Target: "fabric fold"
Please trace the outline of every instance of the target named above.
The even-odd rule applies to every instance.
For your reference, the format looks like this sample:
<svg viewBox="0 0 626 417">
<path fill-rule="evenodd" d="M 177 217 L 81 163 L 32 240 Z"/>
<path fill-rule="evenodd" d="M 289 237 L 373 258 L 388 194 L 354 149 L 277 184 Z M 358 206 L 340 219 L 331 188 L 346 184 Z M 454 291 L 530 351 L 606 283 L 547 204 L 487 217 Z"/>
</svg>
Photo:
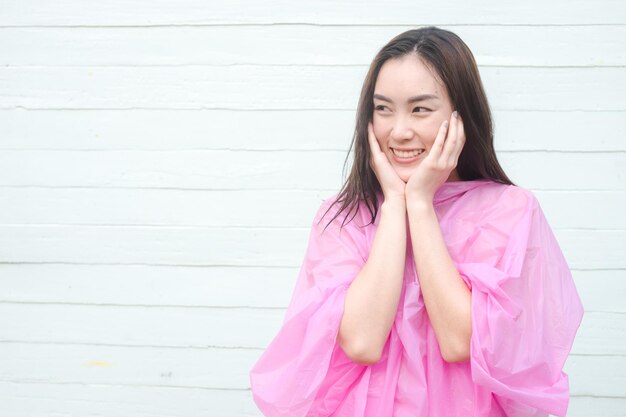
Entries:
<svg viewBox="0 0 626 417">
<path fill-rule="evenodd" d="M 483 389 L 493 392 L 506 415 L 544 415 L 548 412 L 556 416 L 566 416 L 569 400 L 568 375 L 562 371 L 583 315 L 583 306 L 575 288 L 569 267 L 537 201 L 531 196 L 528 209 L 517 222 L 511 232 L 503 256 L 494 264 L 479 262 L 455 262 L 457 269 L 472 292 L 472 332 L 470 348 L 471 379 Z M 489 404 L 477 404 L 478 408 L 489 408 Z"/>
<path fill-rule="evenodd" d="M 287 311 L 280 330 L 250 371 L 250 380 L 254 401 L 265 416 L 272 417 L 286 416 L 295 417 L 311 415 L 322 416 L 330 415 L 341 407 L 349 407 L 352 411 L 365 408 L 365 399 L 367 392 L 367 367 L 350 360 L 337 343 L 337 336 L 344 309 L 345 298 L 348 287 L 365 263 L 364 254 L 359 251 L 357 242 L 363 239 L 362 233 L 353 222 L 346 224 L 340 232 L 340 217 L 335 218 L 325 230 L 326 223 L 333 217 L 336 210 L 332 210 L 322 219 L 331 200 L 326 200 L 319 208 L 312 225 L 307 248 Z"/>
</svg>

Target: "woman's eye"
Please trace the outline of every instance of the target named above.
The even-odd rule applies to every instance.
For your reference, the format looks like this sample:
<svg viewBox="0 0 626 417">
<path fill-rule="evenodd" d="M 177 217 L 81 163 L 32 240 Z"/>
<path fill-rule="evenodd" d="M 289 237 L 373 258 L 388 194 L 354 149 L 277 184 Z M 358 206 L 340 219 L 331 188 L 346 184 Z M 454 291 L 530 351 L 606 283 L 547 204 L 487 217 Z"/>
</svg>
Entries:
<svg viewBox="0 0 626 417">
<path fill-rule="evenodd" d="M 375 110 L 382 110 L 388 106 L 381 105 L 377 105 L 376 107 L 375 105 Z M 417 109 L 421 109 L 423 110 L 419 112 L 423 112 L 428 110 L 430 110 L 424 107 L 416 107 L 413 110 L 415 111 Z"/>
<path fill-rule="evenodd" d="M 418 113 L 424 113 L 424 111 L 428 111 L 429 110 L 425 107 L 416 107 L 412 110 L 414 111 L 418 109 L 422 109 L 422 111 L 418 111 Z M 384 106 L 381 104 L 377 105 L 379 106 L 374 106 L 374 110 L 383 110 L 388 106 Z"/>
</svg>

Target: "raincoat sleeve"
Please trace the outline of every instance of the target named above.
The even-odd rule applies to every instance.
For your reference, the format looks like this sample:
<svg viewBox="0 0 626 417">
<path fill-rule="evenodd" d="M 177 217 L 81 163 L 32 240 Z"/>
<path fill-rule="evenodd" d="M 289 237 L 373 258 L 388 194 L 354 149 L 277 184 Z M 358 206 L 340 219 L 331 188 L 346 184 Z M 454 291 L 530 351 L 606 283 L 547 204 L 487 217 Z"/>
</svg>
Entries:
<svg viewBox="0 0 626 417">
<path fill-rule="evenodd" d="M 333 198 L 322 203 L 316 214 L 310 231 L 308 244 L 291 299 L 281 327 L 278 332 L 249 372 L 253 400 L 265 416 L 275 417 L 282 416 L 296 417 L 309 415 L 328 416 L 335 411 L 357 379 L 362 375 L 366 366 L 350 360 L 336 342 L 341 319 L 343 315 L 345 295 L 350 284 L 364 265 L 367 257 L 363 229 L 355 225 L 358 215 L 351 221 L 349 216 L 340 232 L 341 221 L 347 210 L 343 211 L 324 231 L 326 224 L 336 214 L 336 204 L 318 224 Z"/>
<path fill-rule="evenodd" d="M 506 202 L 481 223 L 477 233 L 470 238 L 471 255 L 463 263 L 454 261 L 461 276 L 471 290 L 472 302 L 471 314 L 472 328 L 470 347 L 471 374 L 476 388 L 490 391 L 507 415 L 542 415 L 546 412 L 560 417 L 566 415 L 569 399 L 569 378 L 562 370 L 571 348 L 584 311 L 566 260 L 537 200 L 530 191 L 524 190 L 507 197 Z"/>
</svg>

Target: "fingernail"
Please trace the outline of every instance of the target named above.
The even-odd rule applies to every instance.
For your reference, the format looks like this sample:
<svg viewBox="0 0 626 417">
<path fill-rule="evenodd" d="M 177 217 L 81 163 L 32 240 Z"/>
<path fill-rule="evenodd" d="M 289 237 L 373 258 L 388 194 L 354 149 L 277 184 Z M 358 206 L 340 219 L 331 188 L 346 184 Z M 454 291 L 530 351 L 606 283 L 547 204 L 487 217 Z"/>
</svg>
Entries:
<svg viewBox="0 0 626 417">
<path fill-rule="evenodd" d="M 447 120 L 445 121 L 444 122 L 444 128 L 447 128 L 449 123 Z"/>
<path fill-rule="evenodd" d="M 458 114 L 456 110 L 453 112 L 453 116 L 456 118 L 458 118 Z"/>
</svg>

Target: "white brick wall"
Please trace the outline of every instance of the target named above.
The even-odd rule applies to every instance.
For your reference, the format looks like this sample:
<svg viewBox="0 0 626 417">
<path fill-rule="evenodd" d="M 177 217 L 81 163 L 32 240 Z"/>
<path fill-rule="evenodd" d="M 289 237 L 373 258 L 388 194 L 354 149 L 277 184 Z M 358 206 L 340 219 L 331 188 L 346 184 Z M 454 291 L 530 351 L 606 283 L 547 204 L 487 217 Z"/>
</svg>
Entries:
<svg viewBox="0 0 626 417">
<path fill-rule="evenodd" d="M 351 138 L 358 95 L 369 63 L 378 49 L 393 36 L 407 29 L 433 24 L 458 33 L 474 52 L 494 113 L 498 155 L 509 177 L 537 195 L 569 262 L 587 312 L 567 365 L 573 397 L 568 416 L 626 416 L 626 184 L 625 176 L 626 6 L 623 1 L 428 2 L 234 1 L 139 1 L 111 2 L 4 0 L 0 6 L 0 415 L 13 417 L 66 416 L 259 416 L 249 391 L 248 370 L 279 328 L 301 262 L 312 217 L 321 200 L 340 188 L 343 159 Z"/>
</svg>

